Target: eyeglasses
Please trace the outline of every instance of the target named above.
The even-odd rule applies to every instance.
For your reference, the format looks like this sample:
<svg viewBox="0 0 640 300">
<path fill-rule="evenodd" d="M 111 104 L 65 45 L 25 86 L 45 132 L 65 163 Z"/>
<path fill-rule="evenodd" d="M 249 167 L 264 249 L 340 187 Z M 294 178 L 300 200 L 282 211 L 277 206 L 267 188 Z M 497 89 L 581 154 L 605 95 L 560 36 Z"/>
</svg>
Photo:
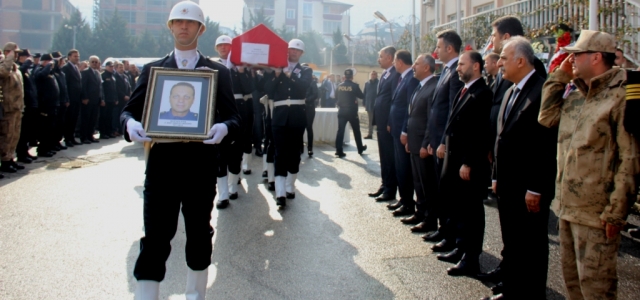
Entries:
<svg viewBox="0 0 640 300">
<path fill-rule="evenodd" d="M 93 64 L 94 63 L 100 63 L 97 61 L 93 61 L 89 62 Z"/>
</svg>

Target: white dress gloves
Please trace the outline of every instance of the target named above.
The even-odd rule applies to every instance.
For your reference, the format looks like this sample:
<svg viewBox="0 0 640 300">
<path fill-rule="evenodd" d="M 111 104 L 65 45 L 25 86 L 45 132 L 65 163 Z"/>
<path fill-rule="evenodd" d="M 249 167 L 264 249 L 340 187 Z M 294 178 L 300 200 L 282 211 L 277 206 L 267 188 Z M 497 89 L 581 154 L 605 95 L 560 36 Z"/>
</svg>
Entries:
<svg viewBox="0 0 640 300">
<path fill-rule="evenodd" d="M 208 140 L 204 140 L 203 143 L 208 144 L 219 144 L 222 140 L 228 133 L 228 129 L 226 124 L 222 123 L 218 123 L 213 125 L 208 134 L 208 136 L 212 138 Z"/>
<path fill-rule="evenodd" d="M 132 118 L 131 118 L 127 121 L 126 125 L 127 131 L 129 135 L 130 140 L 136 142 L 151 142 L 152 140 L 153 139 L 147 137 L 141 123 L 137 121 Z"/>
</svg>

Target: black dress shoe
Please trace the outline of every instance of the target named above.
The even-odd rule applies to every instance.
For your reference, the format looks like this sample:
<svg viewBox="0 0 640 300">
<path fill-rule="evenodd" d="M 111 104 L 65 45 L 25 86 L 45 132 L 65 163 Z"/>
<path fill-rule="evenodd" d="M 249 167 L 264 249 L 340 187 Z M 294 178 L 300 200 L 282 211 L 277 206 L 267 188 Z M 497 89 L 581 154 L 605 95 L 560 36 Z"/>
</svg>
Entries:
<svg viewBox="0 0 640 300">
<path fill-rule="evenodd" d="M 33 156 L 27 153 L 26 157 L 31 159 L 32 160 L 37 160 L 37 157 L 35 156 Z"/>
<path fill-rule="evenodd" d="M 387 208 L 392 211 L 394 211 L 402 206 L 402 203 L 399 201 L 397 201 L 393 203 L 387 205 Z"/>
<path fill-rule="evenodd" d="M 372 193 L 368 193 L 368 194 L 370 197 L 374 197 L 374 198 L 379 196 L 383 194 L 384 190 L 384 189 L 385 188 L 381 187 L 376 192 Z"/>
<path fill-rule="evenodd" d="M 74 147 L 74 144 L 70 142 L 66 142 L 65 140 L 65 146 L 68 147 Z"/>
<path fill-rule="evenodd" d="M 402 206 L 394 211 L 393 211 L 392 215 L 397 217 L 400 216 L 407 216 L 411 215 L 415 213 L 415 210 L 408 207 Z"/>
<path fill-rule="evenodd" d="M 66 150 L 69 148 L 59 143 L 56 145 L 56 148 L 58 148 L 58 150 Z"/>
<path fill-rule="evenodd" d="M 18 156 L 17 161 L 20 162 L 28 164 L 32 163 L 33 160 L 30 157 L 26 156 Z"/>
<path fill-rule="evenodd" d="M 268 178 L 268 172 L 267 171 L 263 171 L 262 176 L 264 178 Z"/>
<path fill-rule="evenodd" d="M 49 151 L 45 151 L 43 152 L 38 152 L 38 157 L 51 157 L 55 154 Z"/>
<path fill-rule="evenodd" d="M 273 182 L 268 182 L 268 190 L 271 191 L 275 191 L 275 183 Z"/>
<path fill-rule="evenodd" d="M 247 170 L 243 170 L 243 174 L 248 175 L 249 175 L 251 174 L 251 170 L 249 169 Z"/>
<path fill-rule="evenodd" d="M 16 173 L 17 171 L 17 169 L 8 161 L 2 161 L 0 167 L 0 171 L 7 173 Z"/>
<path fill-rule="evenodd" d="M 413 232 L 422 233 L 426 233 L 430 232 L 435 231 L 437 230 L 437 226 L 434 226 L 429 224 L 424 221 L 422 222 L 421 222 L 415 226 L 411 227 L 411 231 Z"/>
<path fill-rule="evenodd" d="M 310 150 L 308 152 L 308 157 L 311 158 L 313 156 L 314 152 Z"/>
<path fill-rule="evenodd" d="M 262 157 L 263 155 L 263 151 L 259 148 L 255 148 L 255 155 L 259 157 Z"/>
<path fill-rule="evenodd" d="M 386 201 L 396 200 L 394 195 L 384 194 L 383 192 L 383 194 L 379 196 L 376 198 L 375 199 L 377 202 Z"/>
<path fill-rule="evenodd" d="M 438 260 L 447 262 L 455 264 L 459 262 L 463 256 L 463 252 L 457 248 L 450 252 L 442 254 L 438 254 L 437 257 Z"/>
<path fill-rule="evenodd" d="M 361 156 L 366 149 L 367 151 L 367 145 L 363 145 L 362 150 L 361 148 L 358 152 Z"/>
<path fill-rule="evenodd" d="M 478 280 L 485 281 L 487 281 L 497 283 L 502 281 L 501 273 L 501 269 L 500 266 L 499 266 L 494 269 L 486 273 L 479 273 L 477 276 Z"/>
<path fill-rule="evenodd" d="M 233 193 L 229 195 L 229 199 L 231 200 L 235 200 L 238 199 L 238 193 L 236 192 L 237 193 Z"/>
<path fill-rule="evenodd" d="M 280 197 L 276 198 L 276 204 L 281 207 L 285 207 L 286 205 L 286 198 L 284 197 Z"/>
<path fill-rule="evenodd" d="M 501 294 L 499 294 L 489 297 L 482 298 L 482 300 L 504 300 L 508 298 L 505 298 L 503 294 L 499 293 Z"/>
<path fill-rule="evenodd" d="M 91 140 L 85 139 L 83 141 L 82 139 L 82 144 L 90 144 L 93 142 Z"/>
<path fill-rule="evenodd" d="M 458 262 L 455 266 L 448 269 L 447 270 L 448 275 L 453 276 L 467 276 L 472 277 L 476 276 L 479 272 L 479 262 L 470 262 L 463 258 Z"/>
<path fill-rule="evenodd" d="M 337 152 L 334 154 L 340 158 L 342 158 L 346 157 L 346 154 L 342 152 Z"/>
<path fill-rule="evenodd" d="M 89 140 L 93 143 L 98 143 L 101 141 L 98 139 L 94 139 L 96 138 Z"/>
<path fill-rule="evenodd" d="M 289 199 L 294 199 L 295 197 L 295 193 L 292 193 L 286 192 L 286 198 Z"/>
<path fill-rule="evenodd" d="M 423 240 L 427 242 L 439 242 L 443 240 L 444 239 L 444 235 L 440 233 L 440 232 L 436 230 L 435 232 L 426 234 L 423 236 L 422 237 Z"/>
<path fill-rule="evenodd" d="M 18 165 L 15 161 L 11 160 L 10 162 L 13 167 L 17 170 L 22 170 L 26 168 L 22 165 Z"/>
<path fill-rule="evenodd" d="M 370 135 L 368 135 L 363 138 L 364 139 L 372 139 L 372 136 Z"/>
<path fill-rule="evenodd" d="M 424 219 L 424 217 L 423 216 L 419 216 L 415 214 L 410 217 L 401 219 L 401 222 L 405 224 L 414 225 L 415 225 L 423 221 Z"/>
<path fill-rule="evenodd" d="M 500 282 L 495 285 L 496 286 L 491 287 L 491 290 L 494 295 L 502 294 L 504 290 L 504 286 L 502 282 Z"/>
<path fill-rule="evenodd" d="M 100 134 L 100 139 L 109 139 L 113 137 L 107 134 L 103 135 L 104 134 Z"/>
<path fill-rule="evenodd" d="M 449 252 L 455 249 L 455 243 L 453 242 L 449 242 L 445 239 L 440 242 L 432 246 L 431 247 L 432 251 L 435 252 Z"/>
<path fill-rule="evenodd" d="M 218 202 L 216 205 L 216 208 L 219 209 L 223 209 L 229 206 L 230 201 L 227 199 L 219 201 Z"/>
<path fill-rule="evenodd" d="M 0 179 L 3 179 L 4 177 L 4 175 L 0 174 Z"/>
</svg>

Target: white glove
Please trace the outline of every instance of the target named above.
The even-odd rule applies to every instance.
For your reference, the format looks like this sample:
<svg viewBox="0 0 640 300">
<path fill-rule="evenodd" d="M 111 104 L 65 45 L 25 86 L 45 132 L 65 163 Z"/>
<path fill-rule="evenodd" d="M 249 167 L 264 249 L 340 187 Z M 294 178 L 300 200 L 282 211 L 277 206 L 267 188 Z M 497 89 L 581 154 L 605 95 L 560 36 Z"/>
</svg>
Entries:
<svg viewBox="0 0 640 300">
<path fill-rule="evenodd" d="M 130 140 L 136 142 L 151 142 L 152 140 L 153 139 L 147 137 L 141 123 L 137 121 L 132 118 L 131 118 L 127 121 L 126 125 L 127 131 L 129 135 Z"/>
<path fill-rule="evenodd" d="M 201 67 L 196 68 L 196 70 L 209 70 L 214 71 L 214 70 L 210 68 L 205 66 L 201 66 Z"/>
<path fill-rule="evenodd" d="M 222 123 L 218 123 L 213 125 L 208 134 L 208 136 L 212 138 L 208 140 L 204 140 L 203 143 L 208 144 L 219 144 L 222 140 L 228 133 L 228 129 L 226 124 Z"/>
</svg>

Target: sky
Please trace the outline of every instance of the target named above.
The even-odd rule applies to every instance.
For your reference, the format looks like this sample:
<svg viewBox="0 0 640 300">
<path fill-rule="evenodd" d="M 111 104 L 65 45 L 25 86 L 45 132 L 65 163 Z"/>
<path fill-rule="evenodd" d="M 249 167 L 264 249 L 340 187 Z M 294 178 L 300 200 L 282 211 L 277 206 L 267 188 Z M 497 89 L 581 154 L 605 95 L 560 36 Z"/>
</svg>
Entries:
<svg viewBox="0 0 640 300">
<path fill-rule="evenodd" d="M 419 3 L 423 0 L 397 0 L 393 1 L 385 0 L 337 0 L 337 1 L 354 5 L 350 10 L 351 20 L 352 34 L 355 34 L 364 28 L 364 24 L 369 21 L 374 20 L 373 15 L 374 10 L 380 11 L 388 19 L 403 24 L 409 22 L 412 12 L 412 3 L 415 2 L 417 19 L 420 16 Z M 222 26 L 241 29 L 242 25 L 242 12 L 245 1 L 239 0 L 200 0 L 200 4 L 205 14 L 211 18 L 214 22 L 219 22 Z M 78 7 L 89 23 L 91 24 L 93 0 L 70 0 L 70 2 Z M 221 5 L 225 9 L 220 9 Z"/>
</svg>

